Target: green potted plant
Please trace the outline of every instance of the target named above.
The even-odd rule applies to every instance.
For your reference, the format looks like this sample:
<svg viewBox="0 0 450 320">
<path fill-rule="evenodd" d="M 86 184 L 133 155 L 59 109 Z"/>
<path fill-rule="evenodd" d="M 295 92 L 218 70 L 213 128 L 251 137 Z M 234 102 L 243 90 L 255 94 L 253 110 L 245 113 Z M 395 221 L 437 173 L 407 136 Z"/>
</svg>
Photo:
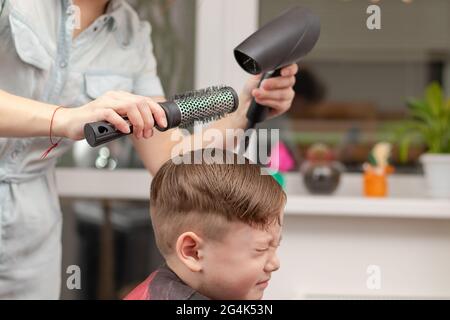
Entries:
<svg viewBox="0 0 450 320">
<path fill-rule="evenodd" d="M 425 96 L 421 99 L 411 99 L 407 102 L 410 113 L 410 119 L 403 123 L 399 133 L 401 137 L 400 144 L 400 158 L 404 160 L 407 156 L 410 142 L 419 139 L 427 146 L 427 152 L 421 155 L 420 160 L 423 166 L 425 177 L 429 192 L 432 197 L 445 198 L 450 198 L 450 99 L 445 98 L 441 87 L 438 83 L 433 82 L 425 89 Z"/>
</svg>

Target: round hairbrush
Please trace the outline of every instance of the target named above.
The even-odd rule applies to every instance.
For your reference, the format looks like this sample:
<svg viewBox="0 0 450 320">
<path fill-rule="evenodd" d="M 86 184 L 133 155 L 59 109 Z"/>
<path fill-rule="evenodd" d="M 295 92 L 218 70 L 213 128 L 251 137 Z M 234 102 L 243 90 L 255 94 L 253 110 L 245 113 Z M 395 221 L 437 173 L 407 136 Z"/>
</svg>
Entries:
<svg viewBox="0 0 450 320">
<path fill-rule="evenodd" d="M 165 113 L 168 125 L 164 129 L 155 124 L 155 128 L 161 131 L 165 131 L 177 127 L 187 128 L 193 125 L 195 121 L 206 122 L 219 119 L 228 114 L 233 112 L 237 109 L 239 102 L 238 96 L 234 89 L 228 86 L 215 86 L 199 90 L 191 91 L 176 95 L 168 101 L 159 103 Z M 84 134 L 87 141 L 92 148 L 132 133 L 133 128 L 127 117 L 123 117 L 130 125 L 130 133 L 124 133 L 118 130 L 111 124 L 105 121 L 89 123 L 84 126 Z"/>
</svg>

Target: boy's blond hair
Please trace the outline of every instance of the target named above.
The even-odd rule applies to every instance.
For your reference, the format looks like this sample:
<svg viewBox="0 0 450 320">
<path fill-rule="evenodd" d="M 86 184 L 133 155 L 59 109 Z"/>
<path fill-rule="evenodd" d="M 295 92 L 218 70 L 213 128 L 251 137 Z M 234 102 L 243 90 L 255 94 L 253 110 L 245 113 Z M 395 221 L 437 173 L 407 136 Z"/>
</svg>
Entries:
<svg viewBox="0 0 450 320">
<path fill-rule="evenodd" d="M 271 175 L 262 175 L 262 167 L 252 163 L 247 159 L 231 152 L 218 149 L 204 149 L 190 152 L 184 155 L 167 161 L 160 169 L 152 180 L 150 202 L 150 209 L 156 242 L 161 253 L 165 256 L 171 253 L 179 235 L 187 231 L 193 231 L 208 239 L 215 240 L 221 239 L 228 230 L 228 221 L 240 221 L 255 227 L 263 228 L 278 221 L 286 200 L 286 195 L 280 186 Z M 185 162 L 190 159 L 190 163 Z"/>
</svg>

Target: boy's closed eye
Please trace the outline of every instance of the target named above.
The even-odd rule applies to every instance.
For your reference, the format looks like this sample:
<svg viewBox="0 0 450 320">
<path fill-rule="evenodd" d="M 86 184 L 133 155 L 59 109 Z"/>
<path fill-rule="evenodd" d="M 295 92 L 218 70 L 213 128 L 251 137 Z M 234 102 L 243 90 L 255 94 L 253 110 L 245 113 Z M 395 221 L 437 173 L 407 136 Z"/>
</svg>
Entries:
<svg viewBox="0 0 450 320">
<path fill-rule="evenodd" d="M 255 249 L 258 252 L 263 252 L 267 251 L 271 248 L 273 248 L 275 249 L 279 247 L 281 243 L 281 238 L 282 240 L 281 236 L 278 241 L 278 242 L 271 241 L 266 243 L 263 245 L 261 245 Z"/>
<path fill-rule="evenodd" d="M 265 239 L 267 240 L 259 241 L 256 243 L 255 243 L 253 248 L 256 253 L 260 254 L 265 252 L 269 250 L 270 246 L 270 239 Z"/>
<path fill-rule="evenodd" d="M 282 238 L 282 237 L 281 233 L 278 237 L 274 236 L 270 236 L 264 237 L 255 242 L 254 251 L 258 253 L 259 255 L 270 250 L 268 249 L 277 249 L 280 245 Z"/>
</svg>

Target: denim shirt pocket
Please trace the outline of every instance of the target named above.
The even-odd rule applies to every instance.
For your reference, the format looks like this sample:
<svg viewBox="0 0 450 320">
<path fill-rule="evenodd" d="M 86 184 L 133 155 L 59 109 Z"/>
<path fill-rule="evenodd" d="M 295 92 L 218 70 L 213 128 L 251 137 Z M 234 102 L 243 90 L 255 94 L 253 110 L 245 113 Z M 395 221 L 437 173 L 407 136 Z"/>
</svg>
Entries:
<svg viewBox="0 0 450 320">
<path fill-rule="evenodd" d="M 86 89 L 86 93 L 91 99 L 95 99 L 103 95 L 109 91 L 120 91 L 133 92 L 133 78 L 128 76 L 121 75 L 115 74 L 95 73 L 86 73 L 85 76 Z"/>
<path fill-rule="evenodd" d="M 29 25 L 28 25 L 21 19 L 19 14 L 12 11 L 9 17 L 10 25 L 13 39 L 17 53 L 22 61 L 39 69 L 48 70 L 51 66 L 52 58 L 44 46 L 41 40 Z"/>
</svg>

